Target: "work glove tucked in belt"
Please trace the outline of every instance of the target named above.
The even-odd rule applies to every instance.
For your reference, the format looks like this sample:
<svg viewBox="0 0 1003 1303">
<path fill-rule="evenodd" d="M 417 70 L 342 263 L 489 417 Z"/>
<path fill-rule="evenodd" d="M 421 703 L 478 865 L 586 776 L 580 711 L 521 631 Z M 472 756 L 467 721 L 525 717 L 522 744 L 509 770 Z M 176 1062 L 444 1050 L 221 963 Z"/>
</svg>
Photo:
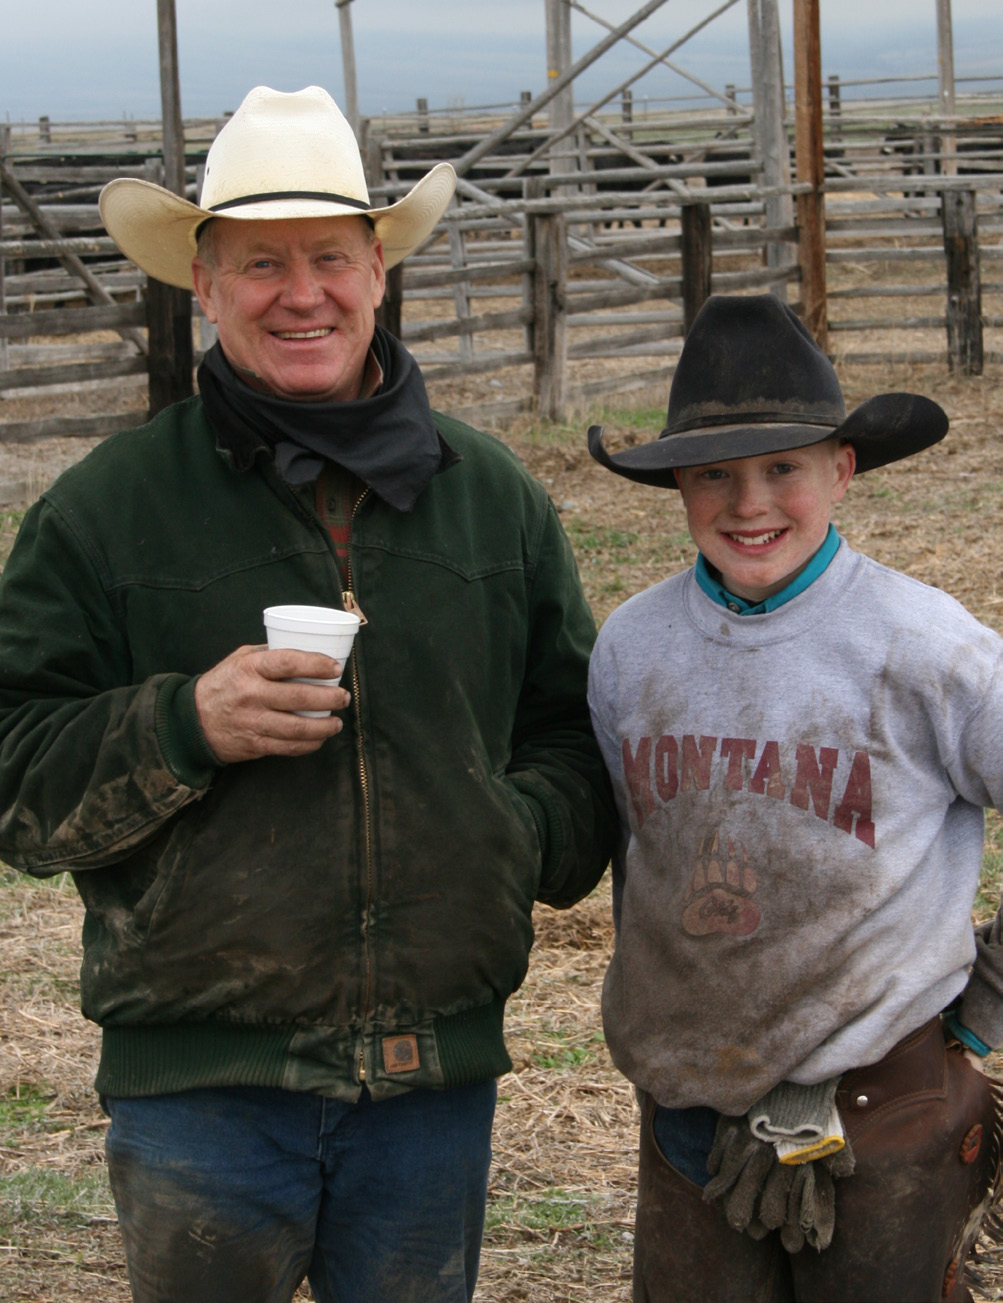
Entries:
<svg viewBox="0 0 1003 1303">
<path fill-rule="evenodd" d="M 819 1250 L 831 1244 L 835 1217 L 834 1179 L 851 1174 L 854 1162 L 834 1103 L 838 1076 L 812 1087 L 783 1081 L 754 1105 L 744 1117 L 720 1116 L 707 1166 L 712 1178 L 704 1190 L 705 1201 L 721 1200 L 729 1225 L 758 1239 L 777 1229 L 787 1252 L 798 1252 L 806 1241 Z"/>
</svg>

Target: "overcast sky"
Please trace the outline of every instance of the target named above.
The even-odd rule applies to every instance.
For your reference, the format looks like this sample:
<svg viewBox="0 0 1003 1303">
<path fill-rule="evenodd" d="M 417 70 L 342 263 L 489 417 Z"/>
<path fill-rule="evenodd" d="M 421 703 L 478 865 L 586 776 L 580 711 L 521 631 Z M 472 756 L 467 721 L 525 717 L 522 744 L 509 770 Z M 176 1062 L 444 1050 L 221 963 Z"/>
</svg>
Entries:
<svg viewBox="0 0 1003 1303">
<path fill-rule="evenodd" d="M 546 84 L 544 0 L 353 0 L 352 13 L 361 113 L 368 115 L 413 108 L 418 95 L 426 97 L 432 109 L 510 102 L 524 89 L 538 94 Z M 4 0 L 0 56 L 0 119 L 34 120 L 44 113 L 58 121 L 160 116 L 155 0 L 44 0 Z M 249 88 L 260 83 L 287 91 L 318 83 L 344 103 L 338 15 L 333 0 L 176 0 L 183 115 L 216 116 L 237 106 Z M 847 78 L 937 74 L 936 0 L 821 0 L 823 72 Z M 747 3 L 740 0 L 672 57 L 713 86 L 748 85 Z M 1003 0 L 953 0 L 956 77 L 1003 75 Z M 659 52 L 717 6 L 721 0 L 670 0 L 632 35 Z M 576 101 L 597 96 L 640 68 L 646 56 L 621 44 L 593 67 L 576 91 Z M 634 87 L 635 99 L 681 95 L 686 85 L 662 69 Z M 606 31 L 580 12 L 573 12 L 572 28 L 575 58 L 596 44 Z M 640 7 L 643 0 L 582 0 L 587 9 L 616 25 Z M 790 61 L 792 0 L 780 0 L 786 61 Z"/>
</svg>

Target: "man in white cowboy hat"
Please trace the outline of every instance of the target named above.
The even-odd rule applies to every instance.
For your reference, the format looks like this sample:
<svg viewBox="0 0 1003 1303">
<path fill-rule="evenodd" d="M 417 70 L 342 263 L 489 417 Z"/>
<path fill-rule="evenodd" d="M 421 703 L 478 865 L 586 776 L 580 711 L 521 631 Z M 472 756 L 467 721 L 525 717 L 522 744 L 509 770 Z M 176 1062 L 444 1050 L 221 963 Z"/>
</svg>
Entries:
<svg viewBox="0 0 1003 1303">
<path fill-rule="evenodd" d="M 0 585 L 0 854 L 39 877 L 71 868 L 85 903 L 82 1009 L 103 1028 L 97 1087 L 111 1119 L 106 1149 L 135 1298 L 143 1303 L 287 1303 L 306 1275 L 318 1301 L 460 1303 L 472 1296 L 484 1216 L 496 1077 L 511 1068 L 502 1033 L 504 1003 L 526 973 L 534 899 L 567 907 L 591 889 L 603 872 L 616 828 L 611 796 L 588 718 L 584 686 L 594 630 L 567 541 L 547 495 L 502 444 L 430 410 L 418 366 L 397 340 L 373 324 L 388 267 L 430 234 L 453 193 L 453 170 L 440 164 L 392 207 L 370 205 L 355 139 L 333 101 L 318 87 L 287 95 L 254 89 L 211 146 L 200 205 L 138 180 L 114 180 L 102 194 L 102 218 L 122 249 L 153 277 L 194 289 L 220 337 L 199 370 L 199 395 L 98 446 L 29 511 Z M 366 611 L 347 668 L 322 655 L 263 647 L 262 609 L 287 602 Z"/>
<path fill-rule="evenodd" d="M 792 310 L 776 297 L 714 295 L 698 313 L 679 359 L 661 437 L 618 453 L 605 450 L 599 426 L 588 431 L 593 457 L 626 479 L 679 490 L 698 555 L 695 565 L 627 601 L 604 624 L 593 655 L 589 688 L 594 720 L 617 794 L 623 832 L 613 867 L 617 938 L 603 993 L 604 1021 L 612 1058 L 639 1090 L 641 1129 L 634 1277 L 635 1303 L 970 1300 L 962 1269 L 998 1175 L 1000 1118 L 980 1058 L 1003 1042 L 1003 958 L 999 918 L 973 935 L 971 913 L 983 856 L 983 806 L 1003 807 L 1003 641 L 949 597 L 852 551 L 829 520 L 854 475 L 921 452 L 945 437 L 949 421 L 939 405 L 917 394 L 879 394 L 847 415 L 835 370 Z"/>
</svg>

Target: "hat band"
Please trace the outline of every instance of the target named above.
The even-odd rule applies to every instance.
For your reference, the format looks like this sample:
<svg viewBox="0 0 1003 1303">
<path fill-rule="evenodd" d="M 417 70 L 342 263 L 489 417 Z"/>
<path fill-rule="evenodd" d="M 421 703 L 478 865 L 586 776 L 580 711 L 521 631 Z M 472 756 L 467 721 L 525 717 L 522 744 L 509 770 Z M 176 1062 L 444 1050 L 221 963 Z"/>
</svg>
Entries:
<svg viewBox="0 0 1003 1303">
<path fill-rule="evenodd" d="M 269 192 L 247 195 L 232 199 L 210 206 L 208 211 L 219 212 L 225 209 L 267 201 L 290 199 L 311 199 L 346 205 L 368 212 L 370 208 L 368 201 L 364 201 L 338 194 L 327 192 L 295 191 L 285 191 L 283 192 Z"/>
<path fill-rule="evenodd" d="M 663 429 L 660 438 L 670 438 L 678 435 L 691 434 L 707 437 L 715 435 L 722 429 L 780 425 L 787 426 L 797 425 L 836 429 L 847 419 L 845 410 L 840 414 L 833 412 L 815 414 L 779 407 L 769 411 L 731 411 L 712 416 L 703 413 L 689 419 L 678 419 Z"/>
</svg>

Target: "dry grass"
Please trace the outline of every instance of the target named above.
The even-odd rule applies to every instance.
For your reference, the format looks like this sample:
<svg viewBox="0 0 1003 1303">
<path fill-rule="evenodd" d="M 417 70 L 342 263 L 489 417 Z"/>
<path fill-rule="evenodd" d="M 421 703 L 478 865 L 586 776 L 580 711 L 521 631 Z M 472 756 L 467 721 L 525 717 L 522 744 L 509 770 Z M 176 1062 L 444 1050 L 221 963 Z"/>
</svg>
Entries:
<svg viewBox="0 0 1003 1303">
<path fill-rule="evenodd" d="M 481 1303 L 611 1303 L 628 1299 L 637 1116 L 632 1091 L 611 1067 L 601 1039 L 598 994 L 612 942 L 607 886 L 570 912 L 537 911 L 538 938 L 527 982 L 509 1006 L 507 1025 L 515 1071 L 501 1082 L 491 1200 L 478 1297 Z M 76 987 L 81 909 L 71 885 L 33 883 L 10 875 L 0 883 L 0 941 L 4 956 L 0 994 L 0 1297 L 13 1303 L 126 1303 L 129 1297 L 111 1204 L 102 1179 L 103 1117 L 91 1090 L 98 1034 L 76 1011 Z M 948 444 L 905 463 L 871 473 L 853 485 L 837 521 L 854 545 L 960 597 L 979 618 L 1003 631 L 998 545 L 1003 493 L 1003 397 L 993 376 L 967 381 L 948 377 L 943 368 L 849 368 L 841 374 L 851 405 L 879 389 L 913 389 L 936 396 L 949 410 L 954 425 Z M 600 619 L 629 594 L 687 563 L 693 556 L 676 494 L 631 485 L 595 467 L 584 450 L 584 419 L 561 432 L 512 431 L 507 437 L 549 488 L 572 537 L 590 598 Z M 43 483 L 54 461 L 80 455 L 78 442 L 0 451 L 0 482 L 21 478 L 26 468 Z M 650 437 L 660 427 L 660 414 L 654 410 L 635 420 L 620 412 L 608 422 L 613 443 Z M 1003 1265 L 994 1246 L 985 1245 L 979 1300 L 1003 1299 Z M 432 401 L 448 404 L 449 392 L 439 391 Z M 664 393 L 650 397 L 661 408 Z"/>
</svg>

